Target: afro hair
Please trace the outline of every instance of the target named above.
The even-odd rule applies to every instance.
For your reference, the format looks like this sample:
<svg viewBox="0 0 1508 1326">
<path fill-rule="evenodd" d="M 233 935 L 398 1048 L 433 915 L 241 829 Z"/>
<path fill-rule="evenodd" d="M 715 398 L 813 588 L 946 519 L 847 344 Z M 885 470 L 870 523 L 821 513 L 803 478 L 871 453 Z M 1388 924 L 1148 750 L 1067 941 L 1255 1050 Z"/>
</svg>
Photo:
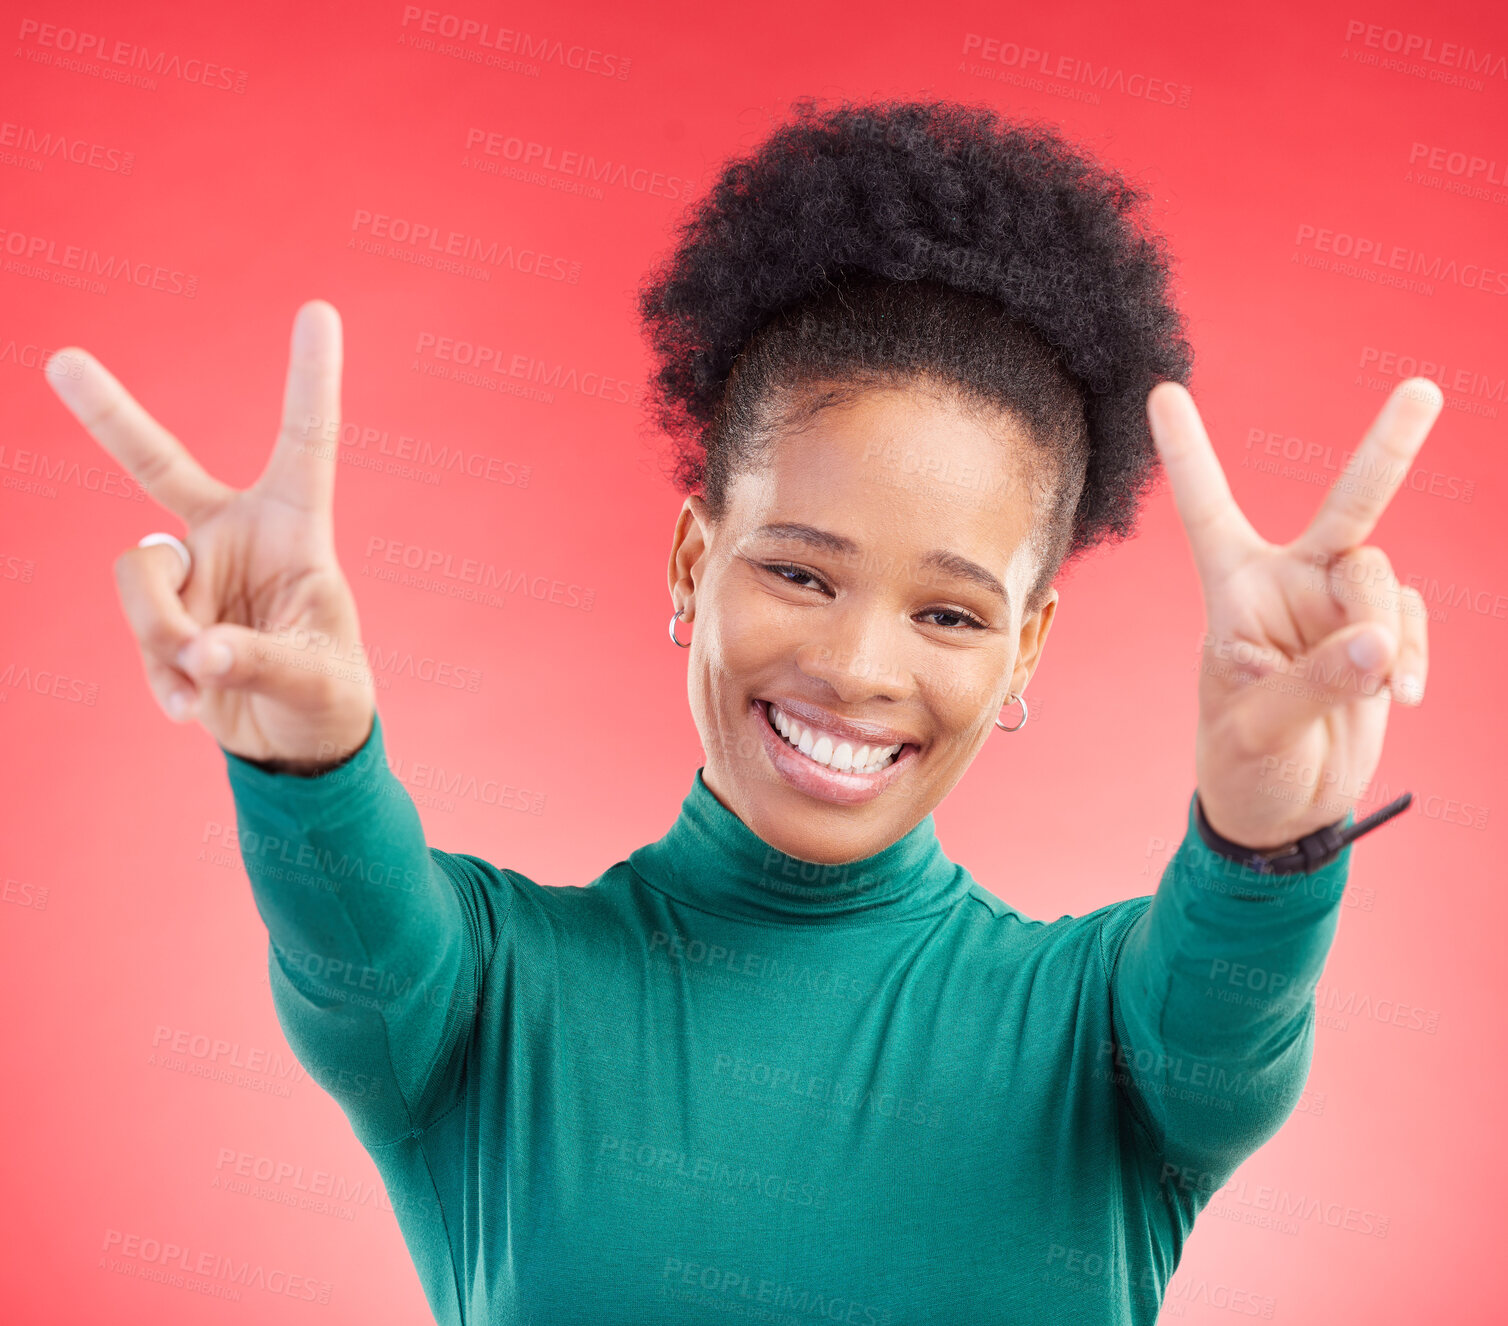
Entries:
<svg viewBox="0 0 1508 1326">
<path fill-rule="evenodd" d="M 700 488 L 714 520 L 720 517 L 728 483 L 786 425 L 844 397 L 841 390 L 802 400 L 799 386 L 930 380 L 952 386 L 963 403 L 1011 412 L 1026 422 L 1032 443 L 1056 462 L 1039 490 L 1053 494 L 1045 529 L 1033 532 L 1044 555 L 1033 608 L 1064 562 L 1100 542 L 1128 537 L 1159 465 L 1145 413 L 1146 395 L 1159 380 L 1188 381 L 1192 360 L 1182 316 L 1168 294 L 1170 261 L 1161 238 L 1141 222 L 1148 195 L 1041 123 L 1002 122 L 991 108 L 932 101 L 843 102 L 827 110 L 806 96 L 754 152 L 726 163 L 707 194 L 688 209 L 673 252 L 644 277 L 637 306 L 656 359 L 647 400 L 652 423 L 675 441 L 674 480 L 685 491 Z"/>
</svg>

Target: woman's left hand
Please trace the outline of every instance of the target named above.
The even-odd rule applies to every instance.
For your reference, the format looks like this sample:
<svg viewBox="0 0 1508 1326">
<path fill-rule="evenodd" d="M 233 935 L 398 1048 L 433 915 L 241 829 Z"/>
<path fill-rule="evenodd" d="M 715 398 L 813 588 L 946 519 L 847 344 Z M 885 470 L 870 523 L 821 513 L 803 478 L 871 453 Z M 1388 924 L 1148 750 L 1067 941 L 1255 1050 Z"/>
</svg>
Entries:
<svg viewBox="0 0 1508 1326">
<path fill-rule="evenodd" d="M 1238 844 L 1260 850 L 1277 847 L 1342 818 L 1363 797 L 1379 763 L 1391 699 L 1417 706 L 1422 700 L 1427 669 L 1427 610 L 1418 589 L 1400 584 L 1385 553 L 1364 543 L 1400 484 L 1444 403 L 1440 389 L 1428 378 L 1410 378 L 1395 388 L 1308 527 L 1288 545 L 1271 544 L 1257 534 L 1236 504 L 1192 398 L 1179 383 L 1161 382 L 1148 394 L 1148 418 L 1201 579 L 1207 622 L 1200 669 L 1195 781 L 1206 817 L 1216 832 Z"/>
</svg>

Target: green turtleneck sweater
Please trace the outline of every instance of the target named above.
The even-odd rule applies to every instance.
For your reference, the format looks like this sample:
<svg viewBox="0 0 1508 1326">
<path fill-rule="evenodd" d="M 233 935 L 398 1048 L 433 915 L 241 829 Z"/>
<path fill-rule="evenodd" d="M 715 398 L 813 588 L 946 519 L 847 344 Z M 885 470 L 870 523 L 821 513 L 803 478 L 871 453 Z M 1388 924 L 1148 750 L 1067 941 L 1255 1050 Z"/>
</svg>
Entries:
<svg viewBox="0 0 1508 1326">
<path fill-rule="evenodd" d="M 1152 1322 L 1199 1209 L 1295 1106 L 1311 1061 L 1315 985 L 1335 929 L 1352 849 L 1311 875 L 1264 878 L 1209 851 L 1190 823 L 1155 893 L 1049 923 L 1024 918 L 943 854 L 931 815 L 876 855 L 840 866 L 814 866 L 770 847 L 715 798 L 698 772 L 671 828 L 584 887 L 544 885 L 469 855 L 428 847 L 413 800 L 387 765 L 380 722 L 346 765 L 313 778 L 266 771 L 226 751 L 241 851 L 270 940 L 271 985 L 278 1017 L 299 1060 L 341 1106 L 382 1175 L 433 1312 L 440 1322 L 618 1325 L 731 1320 L 870 1326 Z"/>
</svg>

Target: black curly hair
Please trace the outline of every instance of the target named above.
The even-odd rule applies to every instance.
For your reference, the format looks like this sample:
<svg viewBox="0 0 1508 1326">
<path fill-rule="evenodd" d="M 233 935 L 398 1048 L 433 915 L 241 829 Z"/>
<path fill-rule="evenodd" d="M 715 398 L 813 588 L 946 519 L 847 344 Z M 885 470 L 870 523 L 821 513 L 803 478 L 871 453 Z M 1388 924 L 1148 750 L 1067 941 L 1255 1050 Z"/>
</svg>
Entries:
<svg viewBox="0 0 1508 1326">
<path fill-rule="evenodd" d="M 1161 379 L 1187 383 L 1193 360 L 1181 315 L 1168 294 L 1170 261 L 1161 238 L 1143 225 L 1138 209 L 1149 196 L 1039 122 L 1002 122 L 990 107 L 897 99 L 821 109 L 816 98 L 793 102 L 794 121 L 780 126 L 750 155 L 732 160 L 680 224 L 678 245 L 640 283 L 637 306 L 657 361 L 647 398 L 652 424 L 676 441 L 673 479 L 684 492 L 699 488 L 713 520 L 721 519 L 728 483 L 780 433 L 867 385 L 929 385 L 974 411 L 1004 411 L 1025 424 L 1035 450 L 1049 462 L 1032 487 L 1051 496 L 1033 531 L 1041 569 L 1026 606 L 1034 612 L 1064 563 L 1097 543 L 1128 537 L 1159 465 L 1144 411 L 1147 392 Z"/>
</svg>

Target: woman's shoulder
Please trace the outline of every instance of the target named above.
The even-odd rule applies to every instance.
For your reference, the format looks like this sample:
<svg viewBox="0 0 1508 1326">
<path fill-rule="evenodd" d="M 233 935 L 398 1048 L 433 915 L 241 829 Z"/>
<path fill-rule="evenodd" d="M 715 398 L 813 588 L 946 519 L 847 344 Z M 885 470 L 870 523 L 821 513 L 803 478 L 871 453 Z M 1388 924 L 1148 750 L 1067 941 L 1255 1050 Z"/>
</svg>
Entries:
<svg viewBox="0 0 1508 1326">
<path fill-rule="evenodd" d="M 1115 901 L 1079 914 L 1061 914 L 1053 920 L 1037 919 L 1011 905 L 975 881 L 970 892 L 968 910 L 963 914 L 966 924 L 994 946 L 1011 948 L 1019 951 L 1085 948 L 1116 943 L 1145 911 L 1151 902 L 1151 896 L 1139 896 Z"/>
<path fill-rule="evenodd" d="M 625 862 L 616 862 L 595 879 L 583 883 L 561 884 L 542 883 L 518 867 L 498 865 L 474 853 L 446 851 L 432 847 L 430 852 L 453 883 L 481 909 L 493 914 L 499 927 L 505 922 L 512 926 L 535 924 L 570 927 L 613 908 L 612 896 L 620 892 L 628 868 Z"/>
</svg>

